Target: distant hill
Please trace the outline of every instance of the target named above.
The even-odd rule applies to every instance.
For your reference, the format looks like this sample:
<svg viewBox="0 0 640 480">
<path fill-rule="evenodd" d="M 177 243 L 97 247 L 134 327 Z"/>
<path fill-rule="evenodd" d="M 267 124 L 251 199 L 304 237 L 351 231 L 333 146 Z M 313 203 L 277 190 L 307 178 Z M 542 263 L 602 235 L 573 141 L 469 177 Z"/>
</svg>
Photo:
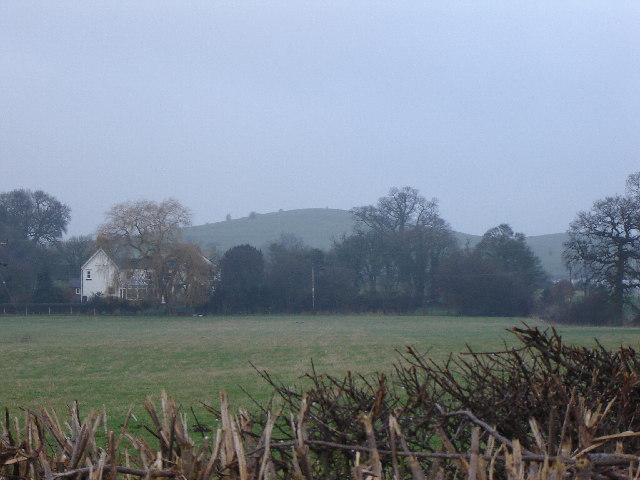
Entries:
<svg viewBox="0 0 640 480">
<path fill-rule="evenodd" d="M 562 260 L 563 244 L 567 239 L 567 233 L 557 233 L 535 236 L 527 236 L 526 240 L 535 255 L 539 257 L 544 269 L 552 279 L 564 279 L 568 278 L 568 273 Z M 478 235 L 473 235 L 456 232 L 459 244 L 463 247 L 468 245 L 472 247 L 480 241 L 482 237 Z"/>
<path fill-rule="evenodd" d="M 568 278 L 568 272 L 562 260 L 562 253 L 564 249 L 563 244 L 568 238 L 567 233 L 556 233 L 527 237 L 527 242 L 533 251 L 540 259 L 543 266 L 552 279 L 564 279 Z"/>
<path fill-rule="evenodd" d="M 222 252 L 234 246 L 242 244 L 248 244 L 262 249 L 280 238 L 281 234 L 293 234 L 300 238 L 309 246 L 326 250 L 330 248 L 334 239 L 338 241 L 341 236 L 353 232 L 354 219 L 350 211 L 335 209 L 312 208 L 283 211 L 263 214 L 255 214 L 254 218 L 247 217 L 185 228 L 183 232 L 184 238 L 203 247 L 214 246 Z"/>
<path fill-rule="evenodd" d="M 325 250 L 330 249 L 334 240 L 339 240 L 343 235 L 352 233 L 355 220 L 349 211 L 337 209 L 319 208 L 310 208 L 259 214 L 249 217 L 189 227 L 183 230 L 184 239 L 197 244 L 202 248 L 215 246 L 221 253 L 239 244 L 249 244 L 264 250 L 269 244 L 279 239 L 282 234 L 292 234 L 300 238 L 309 246 Z M 566 239 L 566 233 L 557 233 L 544 235 L 527 237 L 527 242 L 541 261 L 543 266 L 552 279 L 567 278 L 567 272 L 562 262 L 563 243 Z M 455 232 L 460 245 L 472 247 L 481 240 L 481 236 Z"/>
</svg>

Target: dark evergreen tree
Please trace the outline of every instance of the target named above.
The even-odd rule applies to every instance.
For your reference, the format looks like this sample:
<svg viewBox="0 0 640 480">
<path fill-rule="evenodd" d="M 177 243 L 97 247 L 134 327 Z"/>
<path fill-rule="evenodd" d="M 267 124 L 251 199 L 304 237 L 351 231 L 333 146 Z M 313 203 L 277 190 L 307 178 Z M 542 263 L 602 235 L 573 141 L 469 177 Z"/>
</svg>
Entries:
<svg viewBox="0 0 640 480">
<path fill-rule="evenodd" d="M 531 312 L 534 304 L 533 292 L 527 287 L 526 282 L 522 276 L 504 271 L 494 262 L 481 256 L 474 251 L 457 254 L 447 259 L 439 270 L 438 289 L 444 304 L 455 309 L 456 313 L 467 315 L 500 316 L 526 316 Z"/>
<path fill-rule="evenodd" d="M 315 271 L 320 271 L 324 262 L 324 253 L 317 249 L 312 249 L 305 246 L 300 242 L 276 242 L 269 246 L 267 273 L 267 280 L 269 295 L 269 304 L 271 309 L 275 311 L 297 312 L 310 311 L 314 308 L 314 301 L 312 289 L 315 279 Z"/>
<path fill-rule="evenodd" d="M 220 262 L 220 277 L 214 295 L 214 302 L 223 313 L 252 313 L 257 311 L 261 308 L 263 301 L 264 272 L 265 264 L 262 252 L 251 246 L 246 244 L 231 248 L 223 256 Z"/>
<path fill-rule="evenodd" d="M 540 259 L 536 256 L 526 242 L 525 234 L 514 232 L 508 224 L 502 224 L 489 230 L 483 235 L 482 239 L 476 246 L 475 251 L 483 258 L 491 262 L 502 272 L 516 276 L 531 290 L 541 287 L 546 279 L 546 275 L 541 265 Z"/>
<path fill-rule="evenodd" d="M 473 250 L 467 250 L 447 259 L 439 270 L 438 286 L 444 302 L 462 314 L 494 316 L 525 316 L 530 314 L 535 304 L 536 290 L 543 285 L 546 277 L 539 260 L 527 245 L 525 235 L 515 232 L 505 223 L 487 231 Z"/>
</svg>

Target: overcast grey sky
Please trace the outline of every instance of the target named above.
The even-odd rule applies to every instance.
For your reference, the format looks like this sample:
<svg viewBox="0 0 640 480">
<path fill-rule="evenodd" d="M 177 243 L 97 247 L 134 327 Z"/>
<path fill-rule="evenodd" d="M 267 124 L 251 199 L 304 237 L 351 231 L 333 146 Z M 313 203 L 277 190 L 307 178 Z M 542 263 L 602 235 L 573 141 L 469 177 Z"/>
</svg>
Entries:
<svg viewBox="0 0 640 480">
<path fill-rule="evenodd" d="M 640 170 L 640 1 L 619 1 L 361 1 L 59 1 L 2 0 L 0 12 L 0 191 L 25 188 L 46 190 L 73 209 L 69 234 L 92 233 L 112 204 L 127 200 L 176 198 L 193 211 L 195 225 L 249 214 L 312 207 L 348 208 L 374 203 L 392 187 L 409 185 L 440 201 L 441 214 L 456 230 L 478 234 L 504 221 L 528 235 L 563 232 L 579 210 L 588 209 L 595 199 L 622 192 L 627 174 Z"/>
</svg>

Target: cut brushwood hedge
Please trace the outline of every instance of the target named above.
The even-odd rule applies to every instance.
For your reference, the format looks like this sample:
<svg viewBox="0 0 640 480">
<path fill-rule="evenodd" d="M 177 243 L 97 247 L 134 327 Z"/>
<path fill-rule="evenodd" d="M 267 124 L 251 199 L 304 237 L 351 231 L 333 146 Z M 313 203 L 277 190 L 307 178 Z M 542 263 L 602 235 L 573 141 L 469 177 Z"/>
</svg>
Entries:
<svg viewBox="0 0 640 480">
<path fill-rule="evenodd" d="M 259 372 L 274 391 L 273 401 L 252 413 L 243 410 L 233 413 L 224 391 L 216 405 L 205 405 L 218 422 L 191 424 L 172 398 L 162 393 L 159 406 L 149 398 L 143 403 L 149 418 L 146 427 L 151 436 L 130 433 L 127 420 L 116 432 L 107 430 L 107 412 L 91 412 L 82 418 L 76 403 L 62 419 L 55 411 L 26 409 L 14 417 L 6 410 L 0 440 L 0 479 L 30 480 L 126 478 L 217 479 L 381 479 L 558 480 L 568 478 L 610 480 L 640 479 L 640 387 L 637 353 L 629 347 L 610 352 L 601 346 L 592 349 L 565 345 L 555 330 L 513 329 L 521 344 L 496 352 L 469 351 L 438 364 L 409 347 L 401 356 L 391 379 L 379 374 L 371 378 L 349 375 L 344 378 L 308 373 L 312 386 L 304 391 L 283 386 L 267 372 Z M 202 439 L 192 433 L 211 431 L 211 436 Z"/>
</svg>

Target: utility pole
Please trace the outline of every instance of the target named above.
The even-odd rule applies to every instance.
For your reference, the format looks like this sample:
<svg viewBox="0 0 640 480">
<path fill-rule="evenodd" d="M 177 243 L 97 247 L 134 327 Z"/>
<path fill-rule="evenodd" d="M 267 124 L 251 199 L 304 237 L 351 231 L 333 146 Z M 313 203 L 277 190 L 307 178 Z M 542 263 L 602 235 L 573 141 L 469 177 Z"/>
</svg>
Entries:
<svg viewBox="0 0 640 480">
<path fill-rule="evenodd" d="M 0 241 L 0 246 L 7 246 L 8 244 L 8 239 L 7 241 L 1 242 Z M 0 266 L 6 267 L 9 265 L 6 263 L 0 263 Z"/>
<path fill-rule="evenodd" d="M 314 266 L 312 263 L 311 274 L 311 283 L 312 303 L 312 312 L 315 312 L 315 271 Z"/>
<path fill-rule="evenodd" d="M 13 300 L 10 292 L 7 286 L 4 276 L 1 272 L 0 275 L 0 280 L 3 285 L 5 290 L 6 290 L 7 296 L 10 302 L 13 306 L 17 315 L 18 311 L 17 307 L 15 304 Z M 7 240 L 3 242 L 0 242 L 0 246 L 7 246 L 8 244 L 8 240 Z M 8 267 L 8 263 L 1 262 L 0 266 L 4 267 Z"/>
</svg>

